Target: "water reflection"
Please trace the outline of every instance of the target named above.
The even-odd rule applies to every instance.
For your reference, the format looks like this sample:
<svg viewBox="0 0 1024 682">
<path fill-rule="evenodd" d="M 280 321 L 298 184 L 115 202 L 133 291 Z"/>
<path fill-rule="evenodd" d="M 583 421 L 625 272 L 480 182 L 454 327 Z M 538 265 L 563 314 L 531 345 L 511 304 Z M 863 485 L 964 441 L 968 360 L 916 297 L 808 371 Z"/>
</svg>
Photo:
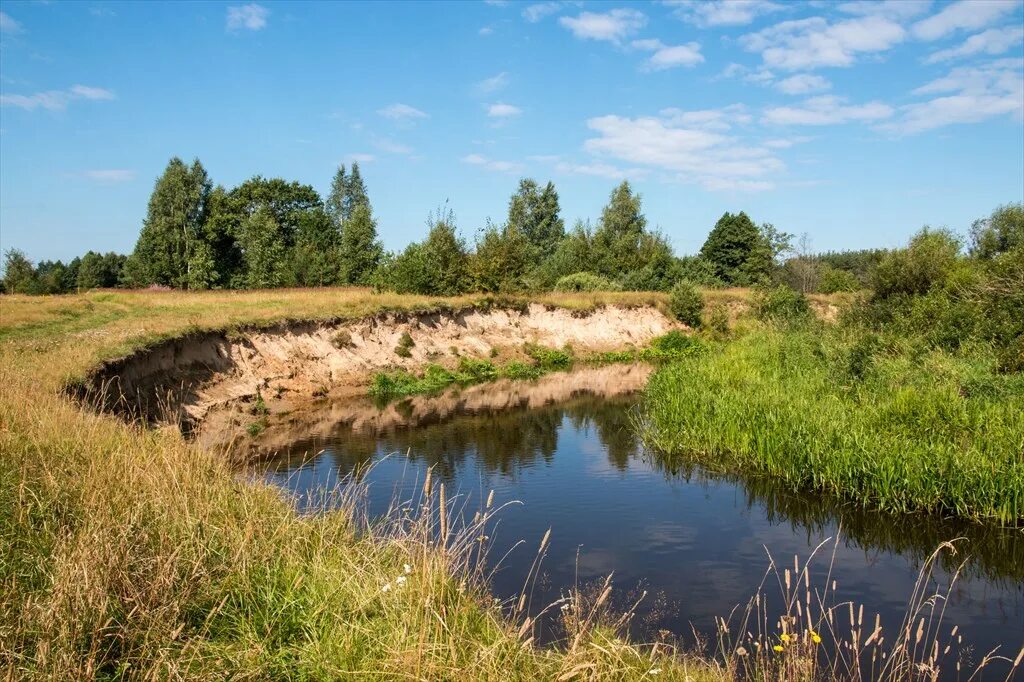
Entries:
<svg viewBox="0 0 1024 682">
<path fill-rule="evenodd" d="M 568 586 L 600 578 L 613 570 L 622 592 L 641 585 L 653 592 L 640 612 L 651 626 L 687 633 L 691 624 L 708 633 L 714 620 L 751 596 L 767 567 L 766 550 L 778 558 L 807 555 L 818 543 L 842 530 L 834 572 L 842 596 L 877 610 L 890 625 L 898 624 L 922 562 L 943 541 L 963 536 L 962 553 L 944 565 L 950 572 L 966 556 L 966 570 L 947 607 L 947 622 L 958 623 L 978 652 L 1000 644 L 1016 652 L 1024 637 L 1024 533 L 921 516 L 893 516 L 871 513 L 782 489 L 767 480 L 716 476 L 695 467 L 667 467 L 657 456 L 645 451 L 631 427 L 631 414 L 647 370 L 620 368 L 583 375 L 554 375 L 539 383 L 479 386 L 430 398 L 419 397 L 379 408 L 364 402 L 326 406 L 323 412 L 294 418 L 289 427 L 268 432 L 265 446 L 282 452 L 262 465 L 268 479 L 300 495 L 332 487 L 350 475 L 370 482 L 369 513 L 383 513 L 394 495 L 411 496 L 428 465 L 455 490 L 479 498 L 494 488 L 498 504 L 515 499 L 524 503 L 504 513 L 491 556 L 501 557 L 521 539 L 533 543 L 550 527 L 554 535 L 537 601 L 549 604 Z M 495 592 L 502 597 L 518 592 L 533 553 L 526 549 L 511 554 L 493 580 Z M 935 581 L 948 580 L 948 573 L 940 570 Z"/>
</svg>

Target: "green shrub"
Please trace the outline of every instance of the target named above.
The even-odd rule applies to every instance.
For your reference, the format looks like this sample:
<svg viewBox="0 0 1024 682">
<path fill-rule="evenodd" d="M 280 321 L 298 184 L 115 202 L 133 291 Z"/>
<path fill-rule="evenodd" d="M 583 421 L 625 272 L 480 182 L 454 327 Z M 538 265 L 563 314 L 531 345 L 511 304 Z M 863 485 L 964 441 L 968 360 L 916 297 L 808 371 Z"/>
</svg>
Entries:
<svg viewBox="0 0 1024 682">
<path fill-rule="evenodd" d="M 405 331 L 401 336 L 398 345 L 403 347 L 410 348 L 415 346 L 415 343 L 408 331 Z"/>
<path fill-rule="evenodd" d="M 462 358 L 460 361 L 458 371 L 460 375 L 459 380 L 463 383 L 482 382 L 492 380 L 498 376 L 498 371 L 492 362 L 485 360 L 481 360 L 469 358 Z"/>
<path fill-rule="evenodd" d="M 350 332 L 343 329 L 337 331 L 331 338 L 332 345 L 336 348 L 340 349 L 352 346 L 352 341 Z"/>
<path fill-rule="evenodd" d="M 759 319 L 769 322 L 791 324 L 808 321 L 811 317 L 810 307 L 807 299 L 803 294 L 783 285 L 768 289 L 759 290 L 755 295 L 755 313 Z"/>
<path fill-rule="evenodd" d="M 411 357 L 411 351 L 409 347 L 401 344 L 395 346 L 394 351 L 396 355 L 403 358 L 407 358 Z"/>
<path fill-rule="evenodd" d="M 920 295 L 926 293 L 934 287 L 941 286 L 955 267 L 961 246 L 960 240 L 949 230 L 932 230 L 925 228 L 915 235 L 906 249 L 895 250 L 885 255 L 872 272 L 871 283 L 875 298 L 883 299 L 903 294 L 910 295 Z"/>
<path fill-rule="evenodd" d="M 544 370 L 561 370 L 568 369 L 572 366 L 573 358 L 571 348 L 567 347 L 562 350 L 548 348 L 532 344 L 527 344 L 524 349 L 526 354 L 535 361 L 538 367 Z"/>
<path fill-rule="evenodd" d="M 509 379 L 536 379 L 543 373 L 540 369 L 519 361 L 510 361 L 500 369 L 500 375 Z"/>
<path fill-rule="evenodd" d="M 674 317 L 682 323 L 692 328 L 701 327 L 704 304 L 703 296 L 694 285 L 686 281 L 680 281 L 673 288 L 670 295 L 669 308 Z"/>
<path fill-rule="evenodd" d="M 728 338 L 730 331 L 728 313 L 724 307 L 720 306 L 715 306 L 710 311 L 706 317 L 703 324 L 704 328 L 711 333 L 713 337 L 720 339 Z"/>
<path fill-rule="evenodd" d="M 610 280 L 600 275 L 588 272 L 579 272 L 559 278 L 555 284 L 554 289 L 561 292 L 615 291 L 621 289 L 618 285 Z"/>
<path fill-rule="evenodd" d="M 857 291 L 860 287 L 860 283 L 857 278 L 852 272 L 832 267 L 826 264 L 821 264 L 819 272 L 819 281 L 818 292 L 829 294 L 843 292 L 852 292 Z"/>
</svg>

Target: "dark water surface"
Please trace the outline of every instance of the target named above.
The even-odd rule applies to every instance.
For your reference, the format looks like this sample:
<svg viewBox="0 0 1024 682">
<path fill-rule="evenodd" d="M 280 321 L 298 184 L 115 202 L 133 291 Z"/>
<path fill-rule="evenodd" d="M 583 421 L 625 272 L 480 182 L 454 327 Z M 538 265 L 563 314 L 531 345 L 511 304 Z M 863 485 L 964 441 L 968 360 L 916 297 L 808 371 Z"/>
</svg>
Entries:
<svg viewBox="0 0 1024 682">
<path fill-rule="evenodd" d="M 518 594 L 542 536 L 551 527 L 551 545 L 533 603 L 549 604 L 571 586 L 600 580 L 611 572 L 622 603 L 632 591 L 648 590 L 633 628 L 645 639 L 661 628 L 688 638 L 692 626 L 704 634 L 714 633 L 715 620 L 754 596 L 769 564 L 767 552 L 787 567 L 842 529 L 832 572 L 840 599 L 864 605 L 867 614 L 879 613 L 889 635 L 901 622 L 923 561 L 941 541 L 962 537 L 958 556 L 936 571 L 929 591 L 949 586 L 950 568 L 967 558 L 963 572 L 948 595 L 943 632 L 958 624 L 967 658 L 976 661 L 995 646 L 1012 658 L 1024 643 L 1024 533 L 918 517 L 866 513 L 778 489 L 766 481 L 737 479 L 665 466 L 657 455 L 646 452 L 631 428 L 630 414 L 641 398 L 631 391 L 642 385 L 647 370 L 625 368 L 587 376 L 547 377 L 538 384 L 500 383 L 377 407 L 368 401 L 333 404 L 269 435 L 280 454 L 261 465 L 267 479 L 298 495 L 298 504 L 308 505 L 355 473 L 369 485 L 369 514 L 386 513 L 391 500 L 416 497 L 428 466 L 451 489 L 466 497 L 470 515 L 494 489 L 496 503 L 521 502 L 502 511 L 492 537 L 491 557 L 501 557 L 520 540 L 527 541 L 505 558 L 492 583 L 496 597 Z M 812 564 L 812 580 L 824 581 L 832 556 L 832 543 Z M 1007 667 L 992 668 L 984 679 L 1003 679 Z M 769 584 L 766 595 L 778 605 L 779 589 Z"/>
</svg>

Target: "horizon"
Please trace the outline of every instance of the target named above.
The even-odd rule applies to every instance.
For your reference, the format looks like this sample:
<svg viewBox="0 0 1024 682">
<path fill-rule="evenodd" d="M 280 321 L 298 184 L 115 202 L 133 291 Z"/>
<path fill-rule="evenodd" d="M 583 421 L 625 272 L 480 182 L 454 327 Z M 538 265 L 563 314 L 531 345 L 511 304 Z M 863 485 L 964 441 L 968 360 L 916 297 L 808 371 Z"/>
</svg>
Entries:
<svg viewBox="0 0 1024 682">
<path fill-rule="evenodd" d="M 924 224 L 961 232 L 1000 205 L 1024 199 L 1024 2 L 1013 0 L 798 3 L 749 2 L 396 4 L 258 3 L 3 3 L 0 25 L 0 250 L 21 249 L 34 261 L 71 259 L 88 251 L 131 253 L 155 182 L 170 158 L 200 159 L 214 183 L 230 188 L 257 174 L 310 184 L 324 197 L 337 165 L 359 161 L 384 245 L 393 252 L 423 237 L 429 212 L 447 200 L 468 243 L 488 219 L 501 224 L 520 177 L 555 182 L 567 227 L 579 219 L 596 223 L 612 189 L 625 178 L 641 194 L 648 223 L 664 232 L 678 255 L 696 253 L 721 214 L 740 211 L 791 234 L 809 233 L 815 252 L 903 245 Z"/>
</svg>

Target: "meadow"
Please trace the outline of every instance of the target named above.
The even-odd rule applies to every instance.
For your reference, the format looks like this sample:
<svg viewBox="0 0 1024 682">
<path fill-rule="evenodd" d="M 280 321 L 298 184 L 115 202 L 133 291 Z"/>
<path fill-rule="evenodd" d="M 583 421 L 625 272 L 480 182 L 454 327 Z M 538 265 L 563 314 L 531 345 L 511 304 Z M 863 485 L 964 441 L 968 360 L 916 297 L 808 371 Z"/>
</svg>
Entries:
<svg viewBox="0 0 1024 682">
<path fill-rule="evenodd" d="M 485 508 L 478 517 L 461 513 L 441 486 L 425 481 L 412 513 L 370 523 L 360 512 L 358 485 L 345 490 L 343 503 L 327 513 L 304 517 L 275 488 L 240 478 L 226 461 L 201 450 L 172 430 L 143 428 L 71 403 L 62 390 L 99 363 L 187 331 L 243 327 L 291 319 L 349 319 L 387 310 L 427 310 L 496 303 L 485 297 L 437 299 L 346 289 L 240 292 L 95 292 L 71 297 L 4 296 L 0 339 L 0 664 L 10 679 L 324 679 L 355 676 L 360 679 L 708 679 L 903 678 L 907 670 L 932 658 L 907 637 L 886 643 L 889 665 L 861 672 L 843 658 L 820 660 L 818 641 L 850 642 L 859 632 L 823 629 L 830 607 L 816 603 L 814 619 L 795 620 L 759 635 L 757 655 L 748 655 L 749 638 L 731 639 L 725 629 L 702 651 L 680 649 L 671 639 L 646 644 L 629 641 L 623 632 L 629 616 L 609 609 L 610 581 L 594 594 L 574 591 L 557 604 L 566 635 L 556 647 L 539 647 L 531 640 L 536 616 L 524 610 L 525 598 L 497 604 L 487 590 L 479 539 L 502 510 Z M 831 383 L 827 349 L 812 331 L 783 331 L 738 313 L 751 296 L 746 290 L 704 291 L 706 306 L 739 315 L 728 341 L 704 331 L 700 353 L 686 352 L 664 366 L 649 388 L 648 437 L 666 451 L 681 450 L 767 475 L 792 476 L 794 486 L 809 485 L 791 471 L 813 471 L 811 483 L 894 509 L 936 509 L 1007 521 L 1020 517 L 1020 470 L 1000 459 L 1004 447 L 1020 446 L 1009 421 L 1018 407 L 1015 378 L 991 379 L 969 356 L 876 356 L 859 389 Z M 765 444 L 784 450 L 806 435 L 816 444 L 859 442 L 872 454 L 894 446 L 914 453 L 893 481 L 884 474 L 901 461 L 892 457 L 850 473 L 850 447 L 794 449 L 791 461 L 757 462 Z M 604 304 L 671 306 L 665 294 L 621 293 L 540 294 L 529 299 L 581 310 Z M 919 394 L 894 394 L 888 403 L 874 404 L 876 396 L 915 375 Z M 872 421 L 903 415 L 891 432 L 871 433 Z M 700 417 L 683 409 L 677 396 L 706 401 Z M 867 404 L 868 412 L 830 430 L 824 425 Z M 796 421 L 835 403 L 816 425 Z M 538 563 L 546 551 L 547 537 L 522 539 L 537 546 Z M 930 458 L 919 441 L 940 447 L 941 458 Z M 976 386 L 976 395 L 954 399 L 963 386 Z M 971 445 L 976 428 L 985 428 L 986 441 Z M 724 424 L 740 419 L 748 435 Z M 916 609 L 925 593 L 907 596 Z M 957 443 L 968 448 L 969 457 L 958 457 Z M 524 597 L 535 572 L 524 577 Z M 899 477 L 922 475 L 908 484 Z"/>
</svg>

